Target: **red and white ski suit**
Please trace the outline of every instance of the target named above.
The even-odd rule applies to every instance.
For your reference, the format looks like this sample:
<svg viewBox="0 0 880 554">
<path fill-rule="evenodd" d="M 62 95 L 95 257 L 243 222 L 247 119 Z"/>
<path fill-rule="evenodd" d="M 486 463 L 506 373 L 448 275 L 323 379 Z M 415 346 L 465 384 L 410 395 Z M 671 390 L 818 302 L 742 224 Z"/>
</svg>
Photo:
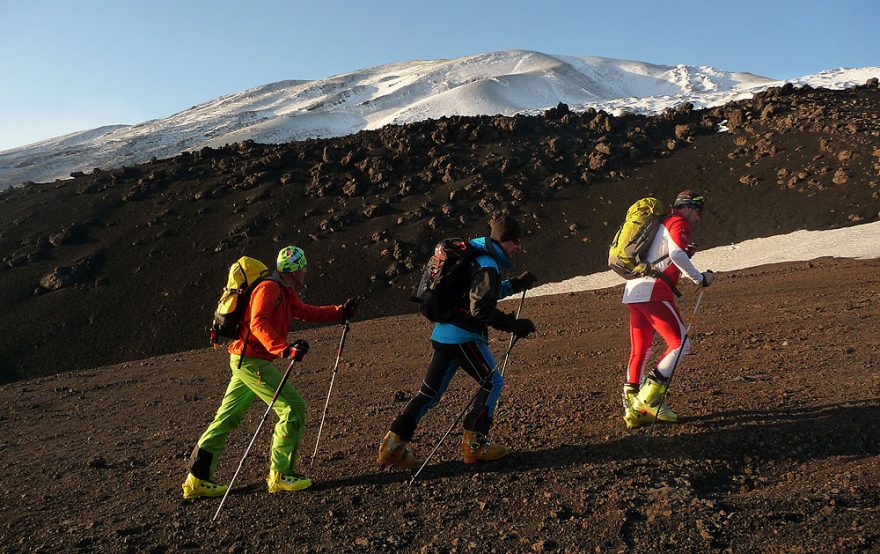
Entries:
<svg viewBox="0 0 880 554">
<path fill-rule="evenodd" d="M 659 332 L 666 343 L 667 348 L 657 365 L 658 372 L 667 379 L 672 373 L 677 356 L 680 361 L 689 349 L 689 340 L 682 346 L 686 328 L 674 302 L 672 288 L 661 278 L 646 277 L 627 281 L 622 301 L 630 310 L 630 329 L 631 351 L 627 371 L 627 383 L 640 384 L 651 349 L 654 332 Z M 691 262 L 686 250 L 691 231 L 691 225 L 678 210 L 674 210 L 663 221 L 647 251 L 648 261 L 662 260 L 653 264 L 675 287 L 683 273 L 695 283 L 702 283 L 702 274 Z M 679 347 L 683 351 L 678 355 Z"/>
</svg>

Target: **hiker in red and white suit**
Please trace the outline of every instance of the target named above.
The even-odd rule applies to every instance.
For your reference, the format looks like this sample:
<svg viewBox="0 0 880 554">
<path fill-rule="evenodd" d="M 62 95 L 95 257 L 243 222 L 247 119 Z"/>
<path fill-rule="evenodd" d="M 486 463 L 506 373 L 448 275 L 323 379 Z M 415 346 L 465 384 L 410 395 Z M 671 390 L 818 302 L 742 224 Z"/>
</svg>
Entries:
<svg viewBox="0 0 880 554">
<path fill-rule="evenodd" d="M 686 190 L 678 194 L 670 213 L 665 217 L 647 251 L 646 259 L 654 261 L 653 267 L 661 273 L 661 277 L 645 277 L 627 281 L 622 301 L 630 311 L 630 331 L 631 349 L 623 395 L 625 411 L 624 420 L 629 428 L 651 423 L 655 416 L 660 421 L 675 422 L 679 417 L 662 401 L 675 366 L 688 352 L 690 340 L 681 343 L 687 329 L 674 302 L 674 291 L 683 272 L 693 283 L 708 287 L 715 277 L 711 271 L 701 272 L 691 263 L 689 245 L 692 226 L 700 221 L 704 202 L 703 197 L 690 190 Z M 650 353 L 654 332 L 661 334 L 667 347 L 656 365 L 645 378 L 644 385 L 640 385 Z"/>
</svg>

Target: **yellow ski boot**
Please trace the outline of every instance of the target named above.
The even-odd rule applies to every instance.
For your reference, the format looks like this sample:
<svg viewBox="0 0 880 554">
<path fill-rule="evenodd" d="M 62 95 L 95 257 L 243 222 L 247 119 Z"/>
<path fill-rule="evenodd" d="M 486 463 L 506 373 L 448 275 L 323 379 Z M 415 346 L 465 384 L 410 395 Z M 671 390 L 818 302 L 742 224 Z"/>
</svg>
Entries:
<svg viewBox="0 0 880 554">
<path fill-rule="evenodd" d="M 473 464 L 479 461 L 493 461 L 504 457 L 509 453 L 509 449 L 500 445 L 494 444 L 489 440 L 488 436 L 474 431 L 464 430 L 461 445 L 461 451 L 464 463 L 469 464 Z"/>
<path fill-rule="evenodd" d="M 217 484 L 207 480 L 200 479 L 189 473 L 186 479 L 182 485 L 184 499 L 191 499 L 201 497 L 219 497 L 224 495 L 227 489 L 226 485 Z"/>
<path fill-rule="evenodd" d="M 300 474 L 283 474 L 274 470 L 270 470 L 269 475 L 266 480 L 269 493 L 274 493 L 282 491 L 297 491 L 309 488 L 312 484 L 312 480 Z"/>
<path fill-rule="evenodd" d="M 678 415 L 668 407 L 664 399 L 661 403 L 669 384 L 661 384 L 651 377 L 648 377 L 633 402 L 632 406 L 633 410 L 647 416 L 653 419 L 655 416 L 659 421 L 668 422 L 678 422 Z"/>
<path fill-rule="evenodd" d="M 413 469 L 418 468 L 421 464 L 415 456 L 410 451 L 407 446 L 408 442 L 395 433 L 388 431 L 381 442 L 378 454 L 377 463 L 382 466 L 391 467 L 398 467 L 406 469 Z"/>
<path fill-rule="evenodd" d="M 622 395 L 624 410 L 623 419 L 628 429 L 631 429 L 650 424 L 653 418 L 636 411 L 633 407 L 635 401 L 639 390 L 637 385 L 626 384 Z"/>
</svg>

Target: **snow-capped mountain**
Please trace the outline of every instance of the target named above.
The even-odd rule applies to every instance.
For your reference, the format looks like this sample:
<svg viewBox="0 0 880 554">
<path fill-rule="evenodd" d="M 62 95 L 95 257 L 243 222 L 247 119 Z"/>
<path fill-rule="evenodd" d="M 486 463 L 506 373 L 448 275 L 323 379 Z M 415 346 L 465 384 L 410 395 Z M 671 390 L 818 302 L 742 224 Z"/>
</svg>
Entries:
<svg viewBox="0 0 880 554">
<path fill-rule="evenodd" d="M 258 142 L 277 143 L 308 138 L 341 136 L 362 130 L 450 115 L 511 114 L 536 112 L 563 102 L 578 110 L 592 106 L 598 109 L 654 112 L 688 100 L 698 107 L 721 104 L 781 82 L 747 73 L 729 72 L 706 66 L 669 66 L 589 56 L 555 56 L 532 51 L 512 50 L 475 55 L 451 60 L 400 62 L 312 81 L 282 81 L 223 96 L 162 119 L 131 125 L 113 125 L 71 134 L 0 152 L 0 189 L 27 181 L 44 181 L 67 177 L 72 171 L 89 171 L 95 167 L 107 168 L 175 155 L 182 151 L 252 139 Z M 794 81 L 833 88 L 864 82 L 867 76 L 880 74 L 878 67 L 871 70 L 836 70 Z"/>
</svg>

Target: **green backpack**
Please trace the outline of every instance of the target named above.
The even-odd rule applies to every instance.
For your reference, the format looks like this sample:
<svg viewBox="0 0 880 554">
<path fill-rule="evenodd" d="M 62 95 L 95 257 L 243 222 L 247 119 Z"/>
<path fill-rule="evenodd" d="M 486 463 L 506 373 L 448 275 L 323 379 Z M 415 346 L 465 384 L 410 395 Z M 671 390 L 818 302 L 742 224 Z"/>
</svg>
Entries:
<svg viewBox="0 0 880 554">
<path fill-rule="evenodd" d="M 267 266 L 258 260 L 247 256 L 241 256 L 229 269 L 227 283 L 223 290 L 215 312 L 211 328 L 211 343 L 216 349 L 221 342 L 221 337 L 232 338 L 236 336 L 252 292 L 256 284 L 268 277 L 272 273 Z"/>
<path fill-rule="evenodd" d="M 610 268 L 627 280 L 648 276 L 658 277 L 658 273 L 652 266 L 666 257 L 651 261 L 645 259 L 645 255 L 661 224 L 666 212 L 665 208 L 657 198 L 648 197 L 639 200 L 630 206 L 627 211 L 626 218 L 614 238 L 609 250 L 609 256 L 608 263 Z"/>
</svg>

